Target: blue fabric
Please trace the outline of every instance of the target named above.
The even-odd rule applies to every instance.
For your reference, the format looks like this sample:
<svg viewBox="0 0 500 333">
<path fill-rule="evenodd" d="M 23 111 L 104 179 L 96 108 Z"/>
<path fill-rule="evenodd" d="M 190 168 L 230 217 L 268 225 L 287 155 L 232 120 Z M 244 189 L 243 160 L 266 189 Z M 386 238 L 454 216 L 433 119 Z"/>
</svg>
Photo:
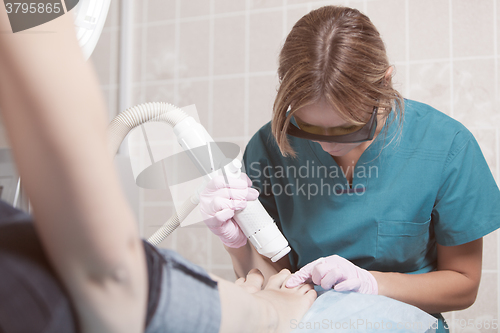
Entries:
<svg viewBox="0 0 500 333">
<path fill-rule="evenodd" d="M 161 290 L 156 311 L 145 332 L 150 333 L 158 333 L 169 332 L 184 333 L 197 332 L 204 333 L 219 332 L 221 317 L 221 304 L 217 285 L 202 268 L 189 262 L 175 252 L 167 249 L 157 249 L 165 260 L 161 281 Z"/>
<path fill-rule="evenodd" d="M 458 245 L 478 239 L 500 227 L 500 193 L 477 143 L 472 135 L 463 125 L 427 105 L 407 100 L 405 104 L 405 115 L 401 138 L 397 132 L 397 121 L 389 126 L 387 136 L 380 134 L 362 155 L 355 168 L 352 190 L 349 186 L 340 168 L 329 154 L 324 151 L 318 143 L 289 136 L 291 144 L 298 154 L 298 159 L 283 158 L 270 131 L 270 122 L 262 127 L 249 142 L 244 155 L 245 170 L 260 193 L 259 199 L 279 226 L 295 252 L 291 258 L 292 264 L 299 268 L 320 257 L 337 254 L 350 260 L 357 265 L 369 270 L 420 273 L 435 270 L 436 243 L 447 246 Z"/>
<path fill-rule="evenodd" d="M 436 318 L 415 307 L 387 297 L 378 295 L 370 295 L 351 292 L 339 292 L 330 290 L 318 292 L 319 296 L 310 309 L 300 321 L 292 320 L 290 327 L 293 333 L 324 332 L 384 332 L 428 333 L 435 332 L 438 327 Z"/>
<path fill-rule="evenodd" d="M 462 124 L 427 105 L 406 99 L 403 129 L 398 132 L 398 120 L 387 122 L 382 131 L 361 156 L 354 170 L 352 189 L 348 184 L 343 172 L 331 156 L 323 150 L 319 144 L 308 140 L 288 136 L 291 145 L 298 154 L 297 158 L 283 157 L 272 135 L 270 123 L 263 126 L 250 140 L 244 154 L 244 169 L 260 192 L 259 200 L 274 219 L 293 248 L 289 256 L 293 269 L 298 269 L 317 258 L 337 254 L 368 270 L 408 273 L 425 273 L 436 269 L 436 243 L 446 246 L 460 245 L 480 238 L 500 227 L 500 193 L 488 166 L 474 137 Z"/>
</svg>

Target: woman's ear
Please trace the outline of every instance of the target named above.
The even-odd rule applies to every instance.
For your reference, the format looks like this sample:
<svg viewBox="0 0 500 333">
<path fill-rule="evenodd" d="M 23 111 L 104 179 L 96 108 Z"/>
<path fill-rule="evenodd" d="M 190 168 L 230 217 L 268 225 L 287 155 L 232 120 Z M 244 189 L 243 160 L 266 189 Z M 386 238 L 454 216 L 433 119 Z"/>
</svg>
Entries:
<svg viewBox="0 0 500 333">
<path fill-rule="evenodd" d="M 384 80 L 387 84 L 387 82 L 391 82 L 393 72 L 394 68 L 393 66 L 390 66 L 387 70 L 384 77 Z"/>
</svg>

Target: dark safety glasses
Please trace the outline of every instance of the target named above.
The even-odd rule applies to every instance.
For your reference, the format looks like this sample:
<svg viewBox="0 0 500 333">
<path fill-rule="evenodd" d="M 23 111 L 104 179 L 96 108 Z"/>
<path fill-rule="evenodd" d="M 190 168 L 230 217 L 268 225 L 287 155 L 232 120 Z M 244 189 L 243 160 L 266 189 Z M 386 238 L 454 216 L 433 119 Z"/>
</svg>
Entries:
<svg viewBox="0 0 500 333">
<path fill-rule="evenodd" d="M 347 143 L 358 143 L 372 140 L 374 136 L 377 126 L 377 121 L 376 117 L 378 109 L 375 105 L 372 114 L 369 120 L 363 127 L 356 131 L 351 133 L 339 135 L 323 135 L 310 133 L 306 131 L 300 129 L 296 126 L 290 123 L 287 130 L 287 134 L 300 138 L 305 139 L 316 141 L 324 142 Z"/>
</svg>

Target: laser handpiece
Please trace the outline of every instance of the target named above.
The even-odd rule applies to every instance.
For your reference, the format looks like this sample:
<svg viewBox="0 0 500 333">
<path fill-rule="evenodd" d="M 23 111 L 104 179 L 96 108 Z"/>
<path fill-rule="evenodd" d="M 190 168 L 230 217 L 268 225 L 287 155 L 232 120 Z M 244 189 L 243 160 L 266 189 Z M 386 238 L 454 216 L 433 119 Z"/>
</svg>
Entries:
<svg viewBox="0 0 500 333">
<path fill-rule="evenodd" d="M 180 109 L 168 103 L 146 103 L 130 108 L 116 116 L 110 124 L 108 130 L 110 151 L 115 154 L 126 135 L 134 128 L 147 122 L 156 121 L 165 122 L 172 126 L 178 142 L 194 164 L 206 179 L 211 179 L 219 169 L 228 177 L 238 177 L 241 173 L 241 162 L 236 159 L 219 168 L 214 157 L 224 155 L 204 127 Z M 233 218 L 248 239 L 258 252 L 275 262 L 291 251 L 287 241 L 271 217 L 262 205 L 259 200 L 248 201 L 246 209 L 236 211 Z M 167 237 L 171 232 L 177 228 L 181 223 L 199 203 L 199 193 L 196 193 L 183 203 L 172 217 L 147 240 L 156 246 Z M 208 150 L 208 159 L 201 153 L 204 149 L 198 149 L 205 146 Z"/>
</svg>

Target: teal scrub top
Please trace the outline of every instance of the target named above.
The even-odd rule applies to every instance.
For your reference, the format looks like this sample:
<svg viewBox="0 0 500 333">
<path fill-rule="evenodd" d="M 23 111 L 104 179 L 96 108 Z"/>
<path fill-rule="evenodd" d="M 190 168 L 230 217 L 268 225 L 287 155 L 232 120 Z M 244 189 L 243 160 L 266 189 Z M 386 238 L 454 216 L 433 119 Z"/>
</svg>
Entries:
<svg viewBox="0 0 500 333">
<path fill-rule="evenodd" d="M 403 129 L 398 130 L 398 121 L 386 122 L 383 130 L 365 151 L 355 166 L 352 187 L 348 185 L 343 172 L 330 155 L 324 151 L 319 144 L 312 141 L 289 136 L 290 143 L 297 153 L 297 158 L 283 157 L 271 132 L 270 122 L 263 126 L 249 141 L 244 154 L 245 171 L 253 181 L 253 186 L 260 191 L 259 199 L 278 225 L 292 247 L 289 258 L 294 270 L 318 258 L 337 254 L 368 270 L 408 273 L 424 273 L 436 269 L 436 243 L 446 246 L 460 245 L 480 238 L 500 227 L 500 192 L 477 143 L 472 134 L 460 123 L 427 105 L 406 99 Z"/>
</svg>

